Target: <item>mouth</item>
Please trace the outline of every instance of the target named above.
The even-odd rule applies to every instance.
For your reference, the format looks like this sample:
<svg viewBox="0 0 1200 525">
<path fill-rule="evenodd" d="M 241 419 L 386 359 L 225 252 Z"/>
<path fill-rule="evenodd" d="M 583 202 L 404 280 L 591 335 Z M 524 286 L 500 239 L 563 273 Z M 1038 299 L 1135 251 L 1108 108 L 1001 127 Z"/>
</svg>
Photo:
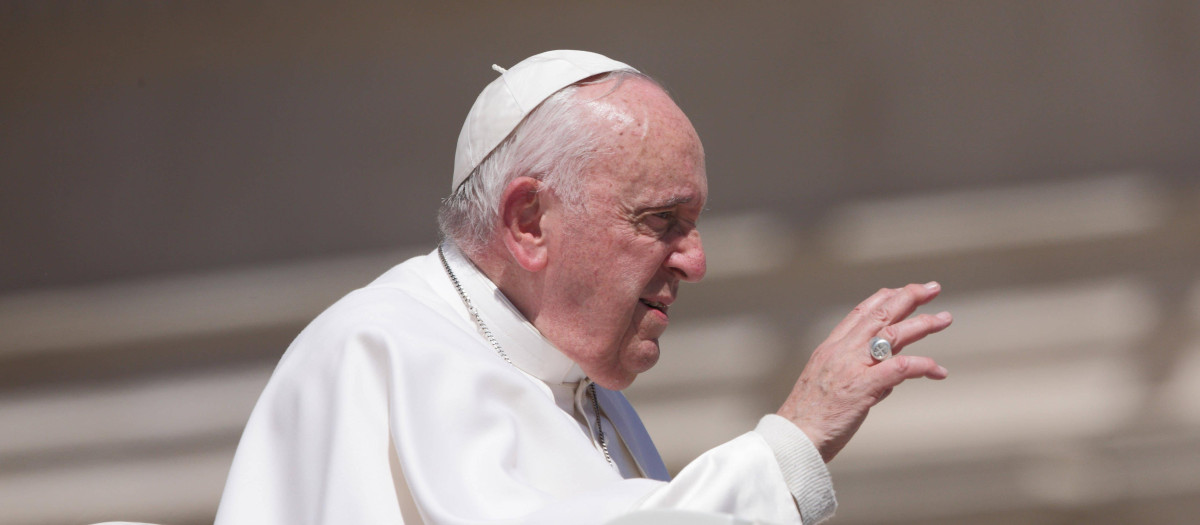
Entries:
<svg viewBox="0 0 1200 525">
<path fill-rule="evenodd" d="M 649 301 L 645 299 L 638 299 L 641 303 L 649 308 L 659 311 L 666 314 L 668 310 L 668 305 L 660 302 L 653 301 Z"/>
</svg>

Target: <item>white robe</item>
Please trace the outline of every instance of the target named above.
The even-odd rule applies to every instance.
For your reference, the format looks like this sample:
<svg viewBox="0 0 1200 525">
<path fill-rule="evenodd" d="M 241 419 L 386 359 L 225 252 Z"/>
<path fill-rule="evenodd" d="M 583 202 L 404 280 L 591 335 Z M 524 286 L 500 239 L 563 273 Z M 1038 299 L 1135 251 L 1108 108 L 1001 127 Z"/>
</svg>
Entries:
<svg viewBox="0 0 1200 525">
<path fill-rule="evenodd" d="M 773 414 L 763 418 L 756 429 L 702 454 L 671 481 L 639 418 L 621 393 L 596 387 L 601 422 L 616 469 L 606 461 L 596 439 L 594 412 L 583 372 L 536 331 L 492 283 L 450 244 L 445 251 L 455 274 L 513 364 L 504 361 L 478 331 L 435 253 L 410 259 L 335 303 L 302 332 L 283 356 L 251 416 L 235 456 L 216 519 L 217 525 L 270 525 L 403 523 L 388 450 L 393 445 L 403 474 L 399 498 L 414 500 L 426 524 L 556 523 L 599 524 L 633 510 L 669 508 L 725 513 L 741 519 L 786 523 L 816 523 L 830 516 L 836 506 L 829 474 L 814 446 L 795 425 Z"/>
</svg>

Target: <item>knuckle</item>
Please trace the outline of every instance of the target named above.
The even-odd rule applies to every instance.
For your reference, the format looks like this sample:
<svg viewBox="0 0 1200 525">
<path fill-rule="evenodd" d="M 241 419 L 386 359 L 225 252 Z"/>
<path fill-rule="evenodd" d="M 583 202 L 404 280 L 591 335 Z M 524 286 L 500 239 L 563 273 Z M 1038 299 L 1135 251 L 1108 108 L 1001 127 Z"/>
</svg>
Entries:
<svg viewBox="0 0 1200 525">
<path fill-rule="evenodd" d="M 874 320 L 882 322 L 886 322 L 890 319 L 890 315 L 888 310 L 884 307 L 876 307 L 870 309 L 867 313 L 868 317 Z"/>
<path fill-rule="evenodd" d="M 940 321 L 937 317 L 929 314 L 920 314 L 920 320 L 921 324 L 927 329 L 925 330 L 931 330 L 935 328 L 939 325 Z"/>
<path fill-rule="evenodd" d="M 880 330 L 880 336 L 887 340 L 894 346 L 899 343 L 899 338 L 900 334 L 895 325 L 890 325 Z"/>
<path fill-rule="evenodd" d="M 932 326 L 930 320 L 926 314 L 916 314 L 904 321 L 905 324 L 909 326 L 912 332 L 925 332 Z"/>
</svg>

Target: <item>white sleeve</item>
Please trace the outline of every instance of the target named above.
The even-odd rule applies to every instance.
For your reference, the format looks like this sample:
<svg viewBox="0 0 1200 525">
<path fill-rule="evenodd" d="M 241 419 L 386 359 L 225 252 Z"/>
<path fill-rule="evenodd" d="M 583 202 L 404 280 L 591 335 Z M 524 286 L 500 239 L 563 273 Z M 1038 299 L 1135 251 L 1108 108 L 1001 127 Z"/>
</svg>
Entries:
<svg viewBox="0 0 1200 525">
<path fill-rule="evenodd" d="M 676 508 L 728 514 L 741 518 L 773 523 L 801 523 L 809 525 L 821 522 L 831 516 L 836 507 L 832 485 L 825 465 L 816 449 L 802 432 L 787 420 L 775 415 L 763 417 L 757 428 L 703 454 L 684 468 L 672 481 L 649 495 L 639 506 L 645 508 Z"/>
<path fill-rule="evenodd" d="M 830 475 L 823 459 L 811 440 L 794 424 L 782 417 L 774 414 L 768 414 L 761 419 L 755 430 L 762 436 L 774 454 L 789 489 L 795 500 L 805 524 L 819 523 L 831 517 L 836 509 L 837 505 Z"/>
</svg>

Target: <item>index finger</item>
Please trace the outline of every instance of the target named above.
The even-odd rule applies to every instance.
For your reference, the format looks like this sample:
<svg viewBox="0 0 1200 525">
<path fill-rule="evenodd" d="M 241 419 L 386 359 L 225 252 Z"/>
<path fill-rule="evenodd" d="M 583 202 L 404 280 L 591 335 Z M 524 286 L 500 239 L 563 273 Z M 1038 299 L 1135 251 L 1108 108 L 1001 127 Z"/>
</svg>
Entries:
<svg viewBox="0 0 1200 525">
<path fill-rule="evenodd" d="M 909 316 L 920 306 L 929 302 L 939 294 L 941 289 L 940 284 L 935 281 L 931 281 L 925 284 L 910 284 L 900 289 L 882 289 L 858 305 L 833 331 L 831 335 L 838 339 L 846 337 L 856 331 L 861 331 L 860 337 L 864 340 L 873 336 L 882 329 Z"/>
</svg>

